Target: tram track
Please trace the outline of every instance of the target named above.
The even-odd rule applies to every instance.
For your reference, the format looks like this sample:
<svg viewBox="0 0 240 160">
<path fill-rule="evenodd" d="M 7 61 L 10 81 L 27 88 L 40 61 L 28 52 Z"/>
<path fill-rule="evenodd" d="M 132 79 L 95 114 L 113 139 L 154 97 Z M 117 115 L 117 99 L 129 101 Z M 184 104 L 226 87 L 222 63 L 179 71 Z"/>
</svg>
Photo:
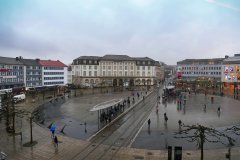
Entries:
<svg viewBox="0 0 240 160">
<path fill-rule="evenodd" d="M 121 148 L 127 146 L 131 141 L 134 136 L 144 123 L 146 119 L 150 113 L 152 109 L 156 104 L 157 95 L 157 91 L 155 89 L 145 100 L 145 102 L 141 102 L 135 106 L 127 113 L 113 124 L 109 126 L 104 130 L 105 134 L 99 134 L 93 138 L 92 138 L 91 142 L 87 145 L 79 152 L 71 159 L 83 159 L 81 160 L 88 159 L 113 159 L 115 155 L 119 152 Z M 133 119 L 131 124 L 126 123 L 124 123 L 132 119 L 134 117 L 138 119 Z M 121 133 L 117 132 L 122 126 L 122 131 Z M 114 140 L 109 139 L 114 136 Z M 134 126 L 136 127 L 131 127 L 128 125 Z"/>
</svg>

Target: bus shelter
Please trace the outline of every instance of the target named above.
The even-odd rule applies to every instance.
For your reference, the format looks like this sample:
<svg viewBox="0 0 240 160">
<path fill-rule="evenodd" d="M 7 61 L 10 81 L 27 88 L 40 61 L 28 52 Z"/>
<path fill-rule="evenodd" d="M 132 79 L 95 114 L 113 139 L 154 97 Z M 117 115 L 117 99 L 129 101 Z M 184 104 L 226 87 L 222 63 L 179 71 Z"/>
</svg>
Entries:
<svg viewBox="0 0 240 160">
<path fill-rule="evenodd" d="M 89 110 L 92 112 L 96 112 L 97 110 L 98 114 L 98 130 L 100 125 L 101 122 L 105 122 L 105 124 L 110 123 L 112 119 L 114 119 L 115 118 L 117 114 L 121 112 L 123 107 L 124 107 L 123 101 L 125 100 L 121 98 L 122 99 L 112 99 L 112 100 L 101 103 L 95 106 L 91 109 Z"/>
</svg>

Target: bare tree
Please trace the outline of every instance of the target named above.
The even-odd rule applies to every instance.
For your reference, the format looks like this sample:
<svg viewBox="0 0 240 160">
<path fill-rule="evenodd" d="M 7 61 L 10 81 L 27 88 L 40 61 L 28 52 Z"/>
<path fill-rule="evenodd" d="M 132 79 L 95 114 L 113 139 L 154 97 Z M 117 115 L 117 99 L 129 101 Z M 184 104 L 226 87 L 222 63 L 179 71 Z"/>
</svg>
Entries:
<svg viewBox="0 0 240 160">
<path fill-rule="evenodd" d="M 206 127 L 202 125 L 196 124 L 198 125 L 184 125 L 180 131 L 175 133 L 176 135 L 180 135 L 179 136 L 175 136 L 175 138 L 183 138 L 190 142 L 196 142 L 196 146 L 200 149 L 201 149 L 201 160 L 203 160 L 203 152 L 204 144 L 205 142 L 216 143 L 221 143 L 227 145 L 234 145 L 232 144 L 236 141 L 234 139 L 227 135 L 213 128 Z M 225 144 L 223 140 L 220 138 L 226 138 L 228 142 L 228 144 Z"/>
<path fill-rule="evenodd" d="M 240 135 L 240 127 L 236 126 L 232 126 L 232 127 L 226 129 L 226 131 L 230 131 L 237 135 Z"/>
</svg>

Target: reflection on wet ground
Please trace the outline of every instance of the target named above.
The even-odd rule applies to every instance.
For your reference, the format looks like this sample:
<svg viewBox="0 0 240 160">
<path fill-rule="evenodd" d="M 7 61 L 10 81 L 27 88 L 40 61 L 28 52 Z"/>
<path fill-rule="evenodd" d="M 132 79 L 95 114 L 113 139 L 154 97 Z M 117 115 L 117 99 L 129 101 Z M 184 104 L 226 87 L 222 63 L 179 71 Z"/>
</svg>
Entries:
<svg viewBox="0 0 240 160">
<path fill-rule="evenodd" d="M 184 139 L 174 139 L 175 133 L 179 131 L 179 121 L 180 119 L 182 124 L 190 125 L 195 124 L 201 124 L 205 126 L 212 127 L 220 131 L 222 131 L 230 126 L 240 124 L 240 105 L 239 101 L 225 97 L 214 96 L 213 102 L 211 96 L 212 95 L 196 94 L 190 94 L 186 93 L 182 102 L 180 103 L 176 98 L 171 98 L 165 103 L 161 103 L 153 109 L 149 117 L 151 120 L 151 124 L 149 128 L 147 122 L 143 127 L 139 134 L 131 146 L 135 148 L 152 149 L 166 149 L 167 146 L 181 146 L 185 149 L 197 149 L 195 143 L 190 143 Z M 98 130 L 98 117 L 97 112 L 89 112 L 90 109 L 97 104 L 115 98 L 127 97 L 132 94 L 129 92 L 127 93 L 117 93 L 97 95 L 80 97 L 64 100 L 60 100 L 54 103 L 47 103 L 40 111 L 40 122 L 44 121 L 43 125 L 47 126 L 53 122 L 57 125 L 57 132 L 64 132 L 65 135 L 76 138 L 85 139 L 89 138 L 92 135 Z M 218 143 L 210 143 L 206 142 L 204 147 L 205 149 L 216 148 L 221 148 L 225 145 Z M 240 146 L 240 137 L 235 135 L 230 134 L 236 141 L 235 145 Z M 163 116 L 165 112 L 167 116 Z M 226 143 L 226 140 L 222 141 Z"/>
<path fill-rule="evenodd" d="M 178 99 L 169 99 L 165 104 L 161 103 L 161 104 L 153 110 L 149 117 L 151 120 L 151 128 L 149 129 L 147 124 L 144 125 L 141 131 L 132 145 L 132 147 L 136 148 L 151 149 L 166 149 L 167 145 L 174 146 L 181 146 L 185 149 L 195 149 L 196 147 L 195 143 L 191 143 L 184 139 L 178 139 L 174 138 L 175 132 L 179 132 L 179 120 L 181 120 L 182 124 L 190 125 L 197 124 L 201 124 L 205 126 L 212 127 L 220 131 L 224 131 L 228 127 L 235 125 L 240 124 L 240 105 L 239 101 L 225 97 L 214 96 L 213 101 L 211 99 L 212 95 L 196 94 L 198 95 L 185 93 L 186 106 L 184 103 L 184 99 L 181 104 Z M 204 147 L 205 149 L 216 148 L 221 148 L 225 146 L 220 143 L 210 143 L 206 142 Z M 228 134 L 236 140 L 235 145 L 240 146 L 240 141 L 239 136 L 233 135 L 235 134 Z M 163 115 L 166 114 L 168 118 L 167 123 Z M 223 138 L 222 141 L 228 144 Z M 159 110 L 156 113 L 156 108 Z"/>
<path fill-rule="evenodd" d="M 117 93 L 99 94 L 88 96 L 78 97 L 65 100 L 61 99 L 52 103 L 48 103 L 41 107 L 40 108 L 38 114 L 38 122 L 46 127 L 48 127 L 53 121 L 57 126 L 57 132 L 62 133 L 68 136 L 81 139 L 87 139 L 96 132 L 103 126 L 105 122 L 98 125 L 98 112 L 90 112 L 90 110 L 94 106 L 100 103 L 116 98 L 126 98 L 132 95 L 132 92 L 121 92 Z"/>
</svg>

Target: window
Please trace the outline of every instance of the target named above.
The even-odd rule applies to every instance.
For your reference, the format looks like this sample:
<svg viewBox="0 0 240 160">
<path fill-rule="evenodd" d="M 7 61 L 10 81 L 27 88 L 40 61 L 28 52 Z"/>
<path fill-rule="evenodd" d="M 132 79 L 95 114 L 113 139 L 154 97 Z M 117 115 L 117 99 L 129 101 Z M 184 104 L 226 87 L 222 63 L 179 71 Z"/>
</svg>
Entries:
<svg viewBox="0 0 240 160">
<path fill-rule="evenodd" d="M 127 66 L 125 66 L 125 70 L 127 70 Z"/>
<path fill-rule="evenodd" d="M 111 71 L 108 71 L 108 76 L 111 76 Z"/>
<path fill-rule="evenodd" d="M 97 71 L 94 71 L 94 76 L 97 76 Z"/>
<path fill-rule="evenodd" d="M 92 76 L 92 71 L 89 71 L 89 76 Z"/>
<path fill-rule="evenodd" d="M 108 70 L 111 70 L 111 66 L 108 66 Z"/>
<path fill-rule="evenodd" d="M 145 76 L 145 72 L 142 72 L 142 76 Z"/>
<path fill-rule="evenodd" d="M 133 71 L 131 71 L 131 76 L 133 76 Z"/>
<path fill-rule="evenodd" d="M 116 70 L 116 66 L 114 66 L 114 70 Z"/>
<path fill-rule="evenodd" d="M 150 63 L 152 62 L 148 61 L 148 65 L 152 64 Z"/>
<path fill-rule="evenodd" d="M 140 72 L 138 70 L 137 75 L 138 76 L 140 76 Z"/>
<path fill-rule="evenodd" d="M 89 64 L 92 64 L 92 62 L 93 61 L 89 60 Z"/>
<path fill-rule="evenodd" d="M 86 76 L 86 71 L 83 71 L 83 76 Z"/>
<path fill-rule="evenodd" d="M 127 72 L 125 72 L 125 76 L 127 76 Z"/>
<path fill-rule="evenodd" d="M 142 66 L 142 69 L 145 70 L 145 66 Z"/>
<path fill-rule="evenodd" d="M 143 61 L 142 64 L 145 65 L 145 61 Z"/>
<path fill-rule="evenodd" d="M 122 66 L 119 66 L 119 70 L 122 70 Z"/>
<path fill-rule="evenodd" d="M 94 66 L 94 69 L 97 70 L 97 66 Z"/>
<path fill-rule="evenodd" d="M 89 69 L 89 70 L 93 68 L 92 67 L 90 64 Z"/>
<path fill-rule="evenodd" d="M 103 66 L 103 70 L 105 70 L 105 66 Z"/>
<path fill-rule="evenodd" d="M 97 64 L 97 61 L 95 59 L 94 63 Z"/>
<path fill-rule="evenodd" d="M 150 66 L 148 66 L 148 70 L 150 70 Z"/>
<path fill-rule="evenodd" d="M 133 66 L 131 66 L 131 70 L 133 70 Z"/>
<path fill-rule="evenodd" d="M 83 69 L 87 70 L 86 69 L 86 66 L 84 64 Z"/>
<path fill-rule="evenodd" d="M 114 71 L 114 76 L 116 76 L 116 71 Z"/>
<path fill-rule="evenodd" d="M 137 70 L 140 70 L 140 66 L 137 66 Z"/>
<path fill-rule="evenodd" d="M 122 71 L 119 71 L 119 76 L 122 76 Z"/>
<path fill-rule="evenodd" d="M 105 76 L 105 71 L 103 71 L 103 76 Z"/>
<path fill-rule="evenodd" d="M 86 60 L 83 60 L 83 63 L 86 64 Z"/>
</svg>

